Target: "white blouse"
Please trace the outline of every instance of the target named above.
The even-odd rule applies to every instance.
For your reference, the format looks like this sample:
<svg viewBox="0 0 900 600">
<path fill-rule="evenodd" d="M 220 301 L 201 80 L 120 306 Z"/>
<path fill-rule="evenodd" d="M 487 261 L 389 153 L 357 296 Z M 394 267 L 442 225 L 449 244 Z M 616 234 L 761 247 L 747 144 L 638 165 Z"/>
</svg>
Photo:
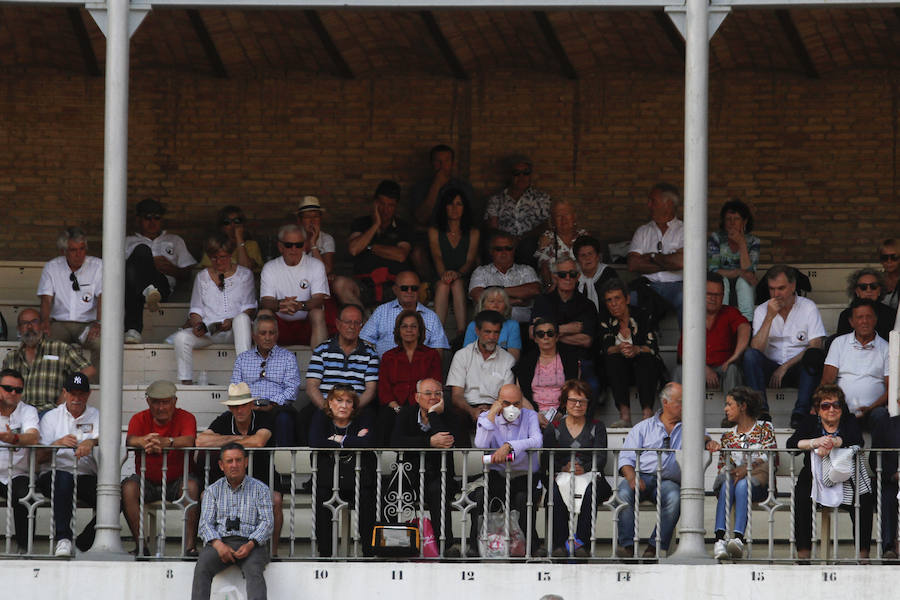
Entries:
<svg viewBox="0 0 900 600">
<path fill-rule="evenodd" d="M 212 280 L 208 269 L 203 269 L 196 277 L 192 293 L 190 305 L 190 313 L 199 314 L 205 324 L 218 323 L 228 319 L 232 319 L 240 313 L 257 307 L 253 273 L 245 267 L 238 265 L 234 274 L 224 279 L 224 289 L 219 290 L 219 282 Z"/>
</svg>

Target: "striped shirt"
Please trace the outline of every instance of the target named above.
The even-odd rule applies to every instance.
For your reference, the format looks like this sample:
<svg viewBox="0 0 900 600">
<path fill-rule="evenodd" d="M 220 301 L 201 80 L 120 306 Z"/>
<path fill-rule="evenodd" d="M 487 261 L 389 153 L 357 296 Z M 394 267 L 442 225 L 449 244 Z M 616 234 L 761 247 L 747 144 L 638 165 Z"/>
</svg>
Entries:
<svg viewBox="0 0 900 600">
<path fill-rule="evenodd" d="M 272 492 L 263 482 L 246 475 L 240 485 L 235 489 L 230 485 L 225 477 L 220 478 L 206 489 L 202 497 L 202 506 L 198 534 L 207 543 L 217 539 L 235 536 L 254 540 L 259 547 L 268 541 L 273 531 L 273 519 Z M 238 518 L 240 522 L 237 530 L 227 528 L 225 521 Z"/>
<path fill-rule="evenodd" d="M 89 361 L 69 345 L 63 342 L 44 338 L 37 346 L 34 362 L 30 364 L 26 359 L 24 343 L 8 354 L 3 361 L 2 367 L 19 370 L 24 377 L 24 393 L 21 401 L 33 406 L 40 412 L 55 408 L 65 377 L 74 372 L 81 371 L 89 365 Z"/>
<path fill-rule="evenodd" d="M 358 394 L 363 394 L 367 382 L 377 382 L 379 375 L 379 358 L 372 346 L 362 340 L 358 340 L 356 349 L 350 355 L 345 355 L 339 344 L 338 337 L 334 337 L 319 345 L 313 350 L 305 377 L 320 380 L 320 390 L 326 395 L 337 384 L 350 384 Z"/>
<path fill-rule="evenodd" d="M 280 405 L 291 404 L 295 401 L 298 388 L 302 382 L 295 354 L 277 345 L 272 348 L 267 357 L 263 358 L 255 347 L 239 355 L 235 362 L 230 383 L 247 383 L 250 387 L 252 395 L 256 398 L 267 399 L 271 402 Z"/>
</svg>

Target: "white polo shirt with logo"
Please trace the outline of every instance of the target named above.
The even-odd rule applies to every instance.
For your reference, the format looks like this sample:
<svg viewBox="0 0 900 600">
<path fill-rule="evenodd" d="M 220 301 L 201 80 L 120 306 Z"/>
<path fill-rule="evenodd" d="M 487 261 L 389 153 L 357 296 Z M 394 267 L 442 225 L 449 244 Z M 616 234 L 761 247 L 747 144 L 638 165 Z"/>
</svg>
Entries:
<svg viewBox="0 0 900 600">
<path fill-rule="evenodd" d="M 125 237 L 125 255 L 127 259 L 138 245 L 145 244 L 150 248 L 154 257 L 163 256 L 179 268 L 189 267 L 197 262 L 188 250 L 184 241 L 180 236 L 163 231 L 155 239 L 151 239 L 139 233 Z M 175 289 L 176 280 L 174 276 L 166 275 L 171 291 Z"/>
<path fill-rule="evenodd" d="M 37 290 L 37 296 L 53 296 L 53 301 L 50 315 L 51 319 L 60 321 L 91 322 L 97 319 L 97 301 L 102 292 L 102 259 L 88 255 L 81 267 L 73 272 L 78 284 L 78 290 L 73 289 L 74 283 L 71 279 L 72 272 L 64 256 L 59 256 L 49 261 L 44 265 Z"/>
<path fill-rule="evenodd" d="M 885 391 L 885 379 L 889 374 L 889 343 L 876 334 L 874 339 L 866 344 L 861 344 L 854 332 L 837 337 L 833 340 L 824 363 L 839 369 L 836 383 L 843 390 L 849 409 L 854 412 L 859 409 L 872 405 Z"/>
<path fill-rule="evenodd" d="M 16 447 L 0 441 L 0 484 L 9 485 L 9 465 L 12 464 L 12 477 L 27 475 L 30 450 Z M 39 429 L 39 418 L 37 410 L 32 406 L 20 401 L 9 417 L 0 416 L 0 430 L 7 431 L 7 426 L 12 433 L 25 434 Z M 15 449 L 10 453 L 10 447 Z"/>
<path fill-rule="evenodd" d="M 820 314 L 814 301 L 801 296 L 797 296 L 786 320 L 780 314 L 776 314 L 771 325 L 766 347 L 762 353 L 780 366 L 805 350 L 809 345 L 809 340 L 827 336 Z M 757 334 L 765 319 L 767 312 L 767 301 L 756 307 L 753 320 L 753 334 Z"/>
<path fill-rule="evenodd" d="M 279 300 L 293 296 L 300 302 L 308 300 L 315 294 L 329 295 L 329 288 L 326 271 L 323 262 L 309 255 L 304 254 L 298 264 L 293 266 L 286 265 L 283 257 L 278 257 L 267 262 L 262 269 L 260 285 L 260 297 L 271 297 Z M 298 311 L 292 314 L 278 312 L 278 317 L 285 321 L 295 321 L 307 318 L 307 311 Z"/>
</svg>

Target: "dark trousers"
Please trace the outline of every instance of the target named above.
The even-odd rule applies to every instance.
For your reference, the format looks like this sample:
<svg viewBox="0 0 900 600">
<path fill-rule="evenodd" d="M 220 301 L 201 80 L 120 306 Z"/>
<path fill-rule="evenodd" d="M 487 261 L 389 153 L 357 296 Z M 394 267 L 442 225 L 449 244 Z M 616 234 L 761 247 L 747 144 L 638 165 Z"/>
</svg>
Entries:
<svg viewBox="0 0 900 600">
<path fill-rule="evenodd" d="M 323 504 L 332 496 L 331 478 L 327 477 L 327 487 L 317 486 L 316 493 L 316 531 L 318 554 L 324 557 L 332 556 L 333 551 L 332 538 L 332 511 Z M 375 488 L 368 486 L 361 486 L 358 512 L 358 530 L 364 556 L 372 556 L 372 532 L 374 527 L 376 514 L 375 497 Z M 351 507 L 354 505 L 355 493 L 353 489 L 340 489 L 339 495 L 345 502 L 349 502 Z"/>
<path fill-rule="evenodd" d="M 424 483 L 424 501 L 429 510 L 435 542 L 439 544 L 442 530 L 441 518 L 442 498 L 442 487 L 440 474 L 432 475 L 426 472 Z M 448 532 L 448 537 L 445 541 L 447 547 L 453 543 L 451 514 L 453 497 L 458 488 L 456 483 L 448 474 L 446 481 L 447 496 L 444 502 L 443 516 Z M 416 488 L 418 491 L 418 479 L 416 475 Z M 449 455 L 447 460 L 453 460 Z"/>
<path fill-rule="evenodd" d="M 797 399 L 792 414 L 803 415 L 809 414 L 812 394 L 821 379 L 821 368 L 813 365 L 817 365 L 825 359 L 818 360 L 823 353 L 821 349 L 811 348 L 806 351 L 807 355 L 788 370 L 782 381 L 782 386 L 797 385 Z M 769 410 L 766 395 L 766 388 L 773 372 L 779 367 L 777 363 L 769 359 L 762 352 L 748 347 L 743 356 L 744 376 L 745 384 L 763 395 L 763 412 L 768 414 Z"/>
<path fill-rule="evenodd" d="M 880 515 L 883 551 L 897 551 L 896 544 L 897 539 L 898 487 L 896 482 L 889 481 L 882 484 L 881 494 L 882 504 L 882 511 Z"/>
<path fill-rule="evenodd" d="M 254 546 L 254 548 L 246 558 L 236 561 L 245 579 L 247 596 L 248 600 L 266 600 L 267 596 L 266 582 L 264 576 L 264 571 L 269 560 L 268 545 Z M 209 600 L 211 592 L 211 584 L 215 575 L 231 565 L 222 561 L 213 545 L 207 544 L 200 551 L 194 571 L 191 600 Z M 249 540 L 241 537 L 226 537 L 221 540 L 235 551 Z"/>
<path fill-rule="evenodd" d="M 606 367 L 607 379 L 612 391 L 616 406 L 629 406 L 630 402 L 628 394 L 631 381 L 635 381 L 638 389 L 640 403 L 642 408 L 652 408 L 655 400 L 659 377 L 659 360 L 654 356 L 646 354 L 641 354 L 633 358 L 627 358 L 619 354 L 606 355 Z"/>
<path fill-rule="evenodd" d="M 564 547 L 569 538 L 569 524 L 570 516 L 568 508 L 564 502 L 558 488 L 554 482 L 552 486 L 553 492 L 553 532 L 552 549 Z M 577 518 L 574 536 L 583 544 L 589 546 L 591 539 L 591 525 L 593 509 L 593 484 L 589 484 L 584 493 L 580 511 Z M 600 493 L 597 500 L 598 504 L 609 499 L 612 494 L 611 486 L 602 475 L 598 479 Z"/>
<path fill-rule="evenodd" d="M 167 299 L 171 292 L 167 278 L 156 269 L 150 247 L 145 244 L 140 244 L 133 251 L 126 261 L 125 278 L 125 321 L 124 326 L 125 330 L 134 329 L 141 333 L 143 327 L 144 289 L 149 285 L 154 285 L 160 293 L 163 300 Z"/>
<path fill-rule="evenodd" d="M 14 536 L 16 541 L 20 548 L 26 549 L 28 542 L 28 524 L 27 520 L 28 512 L 28 508 L 19 501 L 29 494 L 29 476 L 18 476 L 12 478 L 11 482 L 12 494 L 12 499 L 9 495 L 9 489 L 7 484 L 0 483 L 0 496 L 6 498 L 8 502 L 12 504 L 15 530 Z"/>
<path fill-rule="evenodd" d="M 811 495 L 812 477 L 810 469 L 804 467 L 799 473 L 795 489 L 795 535 L 796 545 L 799 550 L 806 550 L 811 549 L 812 528 L 812 504 Z M 860 512 L 859 535 L 860 533 L 859 546 L 861 550 L 869 550 L 871 543 L 872 535 L 873 505 L 873 495 L 869 493 L 859 495 Z M 849 512 L 851 520 L 855 526 L 855 509 L 852 505 L 842 504 L 839 509 Z"/>
<path fill-rule="evenodd" d="M 52 492 L 53 502 L 53 515 L 55 535 L 55 539 L 59 540 L 66 539 L 71 540 L 73 536 L 71 522 L 74 505 L 73 494 L 76 481 L 72 473 L 65 471 L 57 470 Z M 93 475 L 77 475 L 77 491 L 78 499 L 92 508 L 96 508 L 96 497 L 97 477 Z M 46 498 L 51 498 L 51 472 L 48 471 L 40 475 L 37 482 L 37 488 Z"/>
<path fill-rule="evenodd" d="M 510 502 L 509 511 L 517 510 L 519 514 L 519 525 L 524 535 L 528 532 L 527 520 L 528 516 L 527 505 L 529 494 L 527 474 L 521 474 L 510 478 Z M 481 533 L 478 527 L 478 517 L 484 514 L 484 487 L 478 487 L 469 498 L 478 505 L 469 513 L 472 517 L 469 544 L 474 548 L 478 547 L 477 543 L 478 537 Z M 505 474 L 490 470 L 488 474 L 488 512 L 496 499 L 505 502 L 506 494 Z M 540 497 L 541 491 L 537 486 L 539 479 L 538 473 L 533 473 L 531 490 L 532 510 L 531 548 L 533 553 L 537 548 L 540 540 L 537 535 L 535 513 Z"/>
<path fill-rule="evenodd" d="M 274 437 L 276 446 L 281 447 L 289 447 L 294 446 L 296 438 L 295 433 L 296 424 L 295 423 L 296 412 L 292 405 L 285 405 L 272 408 L 275 412 L 274 425 Z"/>
</svg>

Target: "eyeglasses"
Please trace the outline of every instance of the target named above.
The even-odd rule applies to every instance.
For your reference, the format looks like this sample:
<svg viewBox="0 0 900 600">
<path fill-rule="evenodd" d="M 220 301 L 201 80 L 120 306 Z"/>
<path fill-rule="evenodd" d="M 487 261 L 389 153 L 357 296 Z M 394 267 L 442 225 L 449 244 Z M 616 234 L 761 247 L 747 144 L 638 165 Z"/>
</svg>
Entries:
<svg viewBox="0 0 900 600">
<path fill-rule="evenodd" d="M 657 252 L 661 252 L 663 248 L 663 244 L 661 240 L 657 242 Z"/>
<path fill-rule="evenodd" d="M 296 248 L 300 249 L 304 247 L 305 246 L 305 242 L 288 242 L 280 241 L 279 243 L 286 248 Z"/>
<path fill-rule="evenodd" d="M 841 410 L 842 408 L 840 402 L 836 401 L 831 402 L 821 402 L 819 406 L 821 410 L 830 410 L 828 409 Z"/>
<path fill-rule="evenodd" d="M 875 282 L 871 283 L 857 283 L 856 288 L 863 291 L 870 290 L 874 291 L 880 289 L 880 285 Z"/>
<path fill-rule="evenodd" d="M 162 215 L 158 214 L 146 214 L 141 216 L 141 218 L 145 220 L 149 220 L 158 221 L 162 219 Z"/>
<path fill-rule="evenodd" d="M 75 291 L 80 291 L 80 286 L 78 281 L 77 278 L 74 273 L 70 273 L 69 279 L 72 283 L 72 290 Z"/>
<path fill-rule="evenodd" d="M 222 224 L 223 226 L 227 226 L 231 224 L 242 224 L 245 220 L 241 217 L 236 217 L 229 219 L 227 218 L 223 219 Z"/>
<path fill-rule="evenodd" d="M 567 278 L 575 279 L 579 278 L 580 274 L 578 270 L 571 270 L 567 271 L 555 271 L 555 274 L 558 278 L 563 279 Z"/>
<path fill-rule="evenodd" d="M 666 449 L 670 449 L 671 447 L 671 440 L 670 436 L 665 436 L 663 439 L 663 448 Z"/>
<path fill-rule="evenodd" d="M 505 245 L 507 246 L 494 246 L 493 245 L 492 250 L 496 252 L 510 252 L 514 250 L 514 247 L 510 245 Z"/>
<path fill-rule="evenodd" d="M 0 388 L 1 388 L 10 393 L 22 394 L 24 389 L 23 387 L 19 386 L 13 386 L 2 384 L 0 384 Z"/>
<path fill-rule="evenodd" d="M 404 292 L 411 291 L 418 291 L 420 286 L 418 285 L 402 285 L 398 286 L 399 290 Z"/>
<path fill-rule="evenodd" d="M 543 339 L 544 337 L 551 338 L 556 337 L 556 331 L 552 329 L 548 330 L 534 330 L 534 336 L 539 339 Z"/>
<path fill-rule="evenodd" d="M 267 361 L 263 360 L 260 365 L 260 371 L 259 378 L 261 379 L 266 377 L 266 367 Z"/>
<path fill-rule="evenodd" d="M 438 391 L 428 391 L 420 392 L 423 396 L 430 397 L 435 397 L 439 398 L 443 396 L 443 392 L 440 390 L 436 390 Z"/>
<path fill-rule="evenodd" d="M 225 288 L 225 276 L 223 273 L 219 273 L 218 277 L 219 281 L 217 285 L 220 291 L 224 292 Z"/>
<path fill-rule="evenodd" d="M 896 254 L 881 254 L 880 257 L 880 262 L 893 261 L 897 262 L 899 258 L 900 260 L 900 255 Z"/>
<path fill-rule="evenodd" d="M 585 398 L 579 398 L 567 397 L 566 401 L 570 404 L 577 406 L 585 406 L 588 404 L 588 400 Z"/>
<path fill-rule="evenodd" d="M 354 320 L 346 320 L 338 319 L 338 321 L 339 321 L 345 325 L 350 326 L 348 327 L 358 328 L 362 326 L 362 321 Z"/>
<path fill-rule="evenodd" d="M 512 169 L 512 174 L 514 177 L 519 176 L 526 175 L 524 176 L 529 176 L 533 173 L 531 169 L 527 169 L 521 170 L 514 169 L 513 171 Z"/>
</svg>

